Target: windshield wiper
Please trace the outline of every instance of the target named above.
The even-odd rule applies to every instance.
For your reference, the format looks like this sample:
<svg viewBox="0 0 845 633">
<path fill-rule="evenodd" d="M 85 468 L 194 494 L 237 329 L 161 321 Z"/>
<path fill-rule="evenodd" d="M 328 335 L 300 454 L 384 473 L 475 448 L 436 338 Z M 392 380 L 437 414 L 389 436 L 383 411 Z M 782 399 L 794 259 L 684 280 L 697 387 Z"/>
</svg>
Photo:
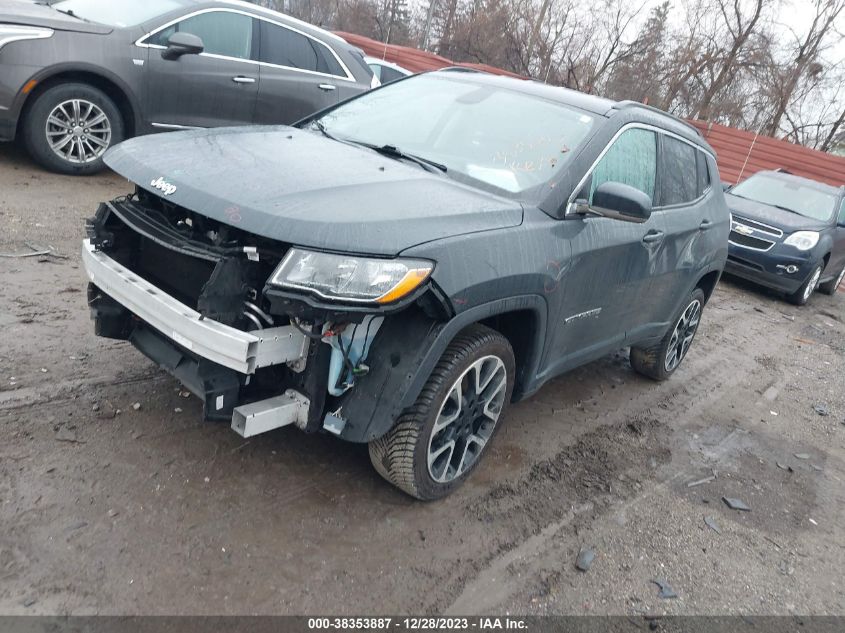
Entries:
<svg viewBox="0 0 845 633">
<path fill-rule="evenodd" d="M 324 136 L 332 140 L 344 143 L 365 147 L 381 154 L 387 156 L 400 160 L 407 160 L 416 164 L 428 171 L 433 171 L 446 173 L 448 170 L 447 166 L 432 160 L 404 152 L 392 145 L 379 145 L 354 139 L 343 138 L 339 138 L 330 133 L 323 122 L 319 120 L 315 120 L 310 123 L 316 129 Z"/>
<path fill-rule="evenodd" d="M 806 217 L 801 213 L 793 209 L 773 203 L 765 202 L 737 194 L 730 191 L 728 193 L 733 196 L 759 203 L 774 207 L 779 209 Z"/>
<path fill-rule="evenodd" d="M 322 121 L 318 120 L 311 121 L 311 125 L 319 131 L 320 131 L 322 135 L 332 140 L 343 142 L 338 138 L 331 134 L 327 129 L 325 125 Z"/>
<path fill-rule="evenodd" d="M 407 160 L 416 164 L 429 171 L 435 170 L 444 173 L 448 171 L 447 166 L 432 160 L 404 152 L 395 146 L 387 144 L 383 145 L 378 145 L 361 141 L 350 141 L 356 144 L 369 148 L 383 155 L 402 160 Z"/>
</svg>

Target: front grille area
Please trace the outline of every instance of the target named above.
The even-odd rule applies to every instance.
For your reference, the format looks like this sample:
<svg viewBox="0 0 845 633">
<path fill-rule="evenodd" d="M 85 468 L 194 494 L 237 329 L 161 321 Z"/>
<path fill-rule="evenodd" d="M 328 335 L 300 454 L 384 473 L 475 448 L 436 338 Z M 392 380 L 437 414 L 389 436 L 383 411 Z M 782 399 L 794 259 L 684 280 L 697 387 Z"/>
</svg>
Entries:
<svg viewBox="0 0 845 633">
<path fill-rule="evenodd" d="M 771 236 L 779 238 L 783 236 L 783 231 L 775 227 L 740 216 L 733 215 L 733 219 L 735 223 L 740 223 L 754 230 L 771 235 Z"/>
<path fill-rule="evenodd" d="M 209 318 L 245 330 L 275 325 L 265 313 L 270 307 L 262 292 L 266 282 L 287 250 L 288 245 L 248 233 L 148 195 L 137 195 L 103 204 L 95 217 L 88 224 L 88 235 L 95 247 L 137 275 L 179 301 Z M 245 314 L 251 309 L 257 314 Z"/>
<path fill-rule="evenodd" d="M 761 251 L 767 251 L 773 247 L 774 242 L 750 236 L 744 235 L 734 230 L 732 230 L 729 235 L 729 241 L 738 246 Z"/>
</svg>

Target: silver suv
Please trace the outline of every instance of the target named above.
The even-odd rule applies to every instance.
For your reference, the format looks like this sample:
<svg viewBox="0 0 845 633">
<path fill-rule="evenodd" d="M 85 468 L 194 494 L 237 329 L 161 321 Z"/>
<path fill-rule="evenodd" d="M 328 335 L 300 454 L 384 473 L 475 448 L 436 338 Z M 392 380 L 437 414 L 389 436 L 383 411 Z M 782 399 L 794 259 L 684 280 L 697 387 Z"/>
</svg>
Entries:
<svg viewBox="0 0 845 633">
<path fill-rule="evenodd" d="M 105 150 L 126 138 L 163 130 L 250 124 L 288 124 L 372 87 L 373 76 L 360 51 L 336 35 L 284 15 L 245 2 L 188 0 L 60 0 L 51 4 L 17 0 L 0 0 L 0 141 L 10 141 L 19 136 L 34 159 L 48 169 L 67 174 L 88 174 L 102 170 Z"/>
</svg>

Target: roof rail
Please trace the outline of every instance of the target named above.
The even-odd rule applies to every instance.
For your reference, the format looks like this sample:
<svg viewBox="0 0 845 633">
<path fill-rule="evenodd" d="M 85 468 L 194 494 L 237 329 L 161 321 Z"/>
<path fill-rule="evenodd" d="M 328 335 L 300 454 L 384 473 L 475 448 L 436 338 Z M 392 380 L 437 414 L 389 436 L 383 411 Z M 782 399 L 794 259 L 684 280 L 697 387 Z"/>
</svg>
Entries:
<svg viewBox="0 0 845 633">
<path fill-rule="evenodd" d="M 615 103 L 612 107 L 612 109 L 621 110 L 632 108 L 642 108 L 652 112 L 666 116 L 682 124 L 694 132 L 699 137 L 704 138 L 698 128 L 681 118 L 655 107 L 632 100 L 623 100 Z"/>
<path fill-rule="evenodd" d="M 457 65 L 455 66 L 451 66 L 438 69 L 439 71 L 456 72 L 478 73 L 485 74 L 490 74 L 475 68 Z"/>
</svg>

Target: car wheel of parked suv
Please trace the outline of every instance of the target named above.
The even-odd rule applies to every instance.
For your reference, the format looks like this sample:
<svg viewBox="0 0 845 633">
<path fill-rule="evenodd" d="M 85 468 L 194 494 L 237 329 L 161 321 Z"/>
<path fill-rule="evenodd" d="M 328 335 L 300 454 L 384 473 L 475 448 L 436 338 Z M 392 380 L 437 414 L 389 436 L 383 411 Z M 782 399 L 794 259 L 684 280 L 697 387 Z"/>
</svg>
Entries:
<svg viewBox="0 0 845 633">
<path fill-rule="evenodd" d="M 658 381 L 662 381 L 668 379 L 680 365 L 690 348 L 697 332 L 706 298 L 703 291 L 699 288 L 695 288 L 675 319 L 672 326 L 658 343 L 648 348 L 632 347 L 630 354 L 631 365 L 636 372 Z"/>
<path fill-rule="evenodd" d="M 124 137 L 124 127 L 121 115 L 116 105 L 104 92 L 92 86 L 78 83 L 56 85 L 38 96 L 26 116 L 23 126 L 24 143 L 34 160 L 49 170 L 64 174 L 81 175 L 97 173 L 104 168 L 102 157 L 108 148 L 122 141 Z"/>
<path fill-rule="evenodd" d="M 823 265 L 820 264 L 815 267 L 802 286 L 794 293 L 786 297 L 787 300 L 795 305 L 802 306 L 806 304 L 817 287 L 822 273 Z"/>
<path fill-rule="evenodd" d="M 513 351 L 507 339 L 497 332 L 484 326 L 474 325 L 458 335 L 445 351 L 413 407 L 404 414 L 388 434 L 370 443 L 369 450 L 372 463 L 380 475 L 405 492 L 419 499 L 430 500 L 444 497 L 461 484 L 475 467 L 489 444 L 510 401 L 514 385 L 515 363 Z"/>
<path fill-rule="evenodd" d="M 819 285 L 818 290 L 824 294 L 829 295 L 833 295 L 836 291 L 839 286 L 845 279 L 845 267 L 843 267 L 838 276 L 834 279 L 825 283 Z"/>
</svg>

